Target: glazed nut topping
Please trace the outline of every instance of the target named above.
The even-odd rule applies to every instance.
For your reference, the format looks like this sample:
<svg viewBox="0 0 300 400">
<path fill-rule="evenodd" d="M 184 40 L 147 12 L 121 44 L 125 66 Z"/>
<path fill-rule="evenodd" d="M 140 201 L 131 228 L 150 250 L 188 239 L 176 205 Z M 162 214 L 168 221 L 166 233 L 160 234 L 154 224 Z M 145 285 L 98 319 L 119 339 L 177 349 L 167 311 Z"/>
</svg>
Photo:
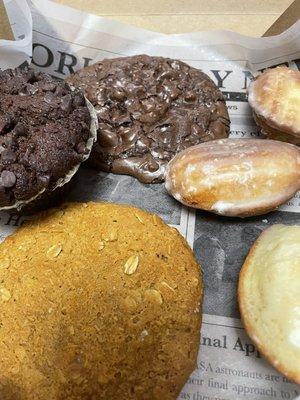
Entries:
<svg viewBox="0 0 300 400">
<path fill-rule="evenodd" d="M 11 294 L 9 290 L 4 287 L 1 287 L 0 290 L 0 298 L 3 302 L 7 302 L 8 301 L 11 299 Z"/>
<path fill-rule="evenodd" d="M 10 265 L 10 259 L 8 258 L 4 258 L 0 260 L 0 270 L 3 269 L 8 269 Z"/>
<path fill-rule="evenodd" d="M 54 259 L 58 257 L 62 250 L 62 246 L 59 244 L 55 245 L 52 245 L 48 250 L 46 254 L 48 259 Z"/>
<path fill-rule="evenodd" d="M 128 275 L 131 275 L 135 273 L 138 267 L 139 261 L 139 256 L 137 255 L 131 255 L 133 256 L 129 257 L 124 266 L 124 273 Z"/>
</svg>

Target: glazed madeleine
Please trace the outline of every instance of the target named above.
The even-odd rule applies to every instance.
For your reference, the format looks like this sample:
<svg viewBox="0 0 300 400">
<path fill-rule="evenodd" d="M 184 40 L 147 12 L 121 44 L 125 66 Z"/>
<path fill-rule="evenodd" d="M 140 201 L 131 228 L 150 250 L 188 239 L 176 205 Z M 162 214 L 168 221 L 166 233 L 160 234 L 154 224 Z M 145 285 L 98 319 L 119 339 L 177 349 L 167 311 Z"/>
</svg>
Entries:
<svg viewBox="0 0 300 400">
<path fill-rule="evenodd" d="M 241 270 L 238 288 L 238 299 L 242 319 L 248 334 L 261 353 L 275 368 L 290 379 L 300 384 L 300 226 L 274 225 L 262 233 L 251 249 Z"/>
<path fill-rule="evenodd" d="M 189 148 L 176 155 L 168 165 L 166 173 L 166 189 L 175 199 L 188 206 L 213 212 L 221 215 L 245 217 L 267 213 L 290 199 L 300 188 L 300 149 L 293 145 L 277 141 L 256 139 L 233 139 L 229 138 L 204 143 Z"/>
<path fill-rule="evenodd" d="M 295 144 L 300 144 L 300 71 L 293 70 L 286 67 L 276 67 L 278 68 L 268 69 L 256 78 L 250 85 L 248 89 L 248 101 L 253 110 L 255 119 L 262 131 L 268 138 L 285 141 Z"/>
</svg>

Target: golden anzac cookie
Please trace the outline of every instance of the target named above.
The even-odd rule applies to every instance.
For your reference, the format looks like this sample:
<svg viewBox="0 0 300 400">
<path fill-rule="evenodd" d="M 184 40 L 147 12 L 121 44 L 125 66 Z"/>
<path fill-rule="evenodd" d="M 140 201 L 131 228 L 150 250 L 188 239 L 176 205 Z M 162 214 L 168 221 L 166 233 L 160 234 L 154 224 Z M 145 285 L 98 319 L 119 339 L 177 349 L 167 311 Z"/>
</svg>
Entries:
<svg viewBox="0 0 300 400">
<path fill-rule="evenodd" d="M 42 213 L 33 221 L 27 223 L 0 245 L 0 367 L 1 371 L 0 386 L 1 400 L 38 400 L 113 399 L 175 400 L 188 377 L 195 367 L 199 343 L 202 294 L 202 276 L 191 249 L 176 229 L 168 227 L 159 217 L 130 206 L 100 203 L 79 204 L 75 203 Z"/>
</svg>

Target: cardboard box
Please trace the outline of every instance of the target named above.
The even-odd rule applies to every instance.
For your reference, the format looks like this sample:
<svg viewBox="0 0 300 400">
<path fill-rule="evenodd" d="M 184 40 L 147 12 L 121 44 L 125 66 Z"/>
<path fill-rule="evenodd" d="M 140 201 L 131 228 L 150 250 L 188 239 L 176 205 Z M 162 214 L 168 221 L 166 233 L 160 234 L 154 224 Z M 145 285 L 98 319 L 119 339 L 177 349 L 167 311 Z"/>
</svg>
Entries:
<svg viewBox="0 0 300 400">
<path fill-rule="evenodd" d="M 199 1 L 189 0 L 155 0 L 148 2 L 141 0 L 116 0 L 109 2 L 101 0 L 54 0 L 59 3 L 67 5 L 96 14 L 148 29 L 168 33 L 178 33 L 214 29 L 227 29 L 254 36 L 262 36 L 266 30 L 265 35 L 273 35 L 282 32 L 300 17 L 300 0 L 290 1 L 292 0 L 250 0 L 246 1 L 230 0 L 223 2 L 220 9 L 220 0 L 203 0 Z M 0 0 L 0 38 L 12 39 L 13 37 L 2 0 Z"/>
<path fill-rule="evenodd" d="M 300 0 L 295 0 L 288 8 L 275 22 L 265 33 L 263 36 L 271 36 L 276 35 L 282 32 L 290 26 L 294 24 L 300 17 Z"/>
<path fill-rule="evenodd" d="M 13 40 L 13 34 L 11 30 L 10 24 L 6 13 L 4 5 L 2 0 L 0 0 L 0 39 L 4 39 Z"/>
<path fill-rule="evenodd" d="M 102 0 L 55 0 L 58 3 L 68 5 L 95 14 L 100 15 L 151 30 L 167 33 L 178 33 L 216 29 L 226 29 L 252 36 L 261 36 L 274 22 L 292 2 L 292 0 L 228 0 L 221 2 L 218 0 L 184 0 L 154 0 L 147 2 L 143 0 L 129 0 L 125 2 L 122 0 L 114 0 L 110 2 Z"/>
</svg>

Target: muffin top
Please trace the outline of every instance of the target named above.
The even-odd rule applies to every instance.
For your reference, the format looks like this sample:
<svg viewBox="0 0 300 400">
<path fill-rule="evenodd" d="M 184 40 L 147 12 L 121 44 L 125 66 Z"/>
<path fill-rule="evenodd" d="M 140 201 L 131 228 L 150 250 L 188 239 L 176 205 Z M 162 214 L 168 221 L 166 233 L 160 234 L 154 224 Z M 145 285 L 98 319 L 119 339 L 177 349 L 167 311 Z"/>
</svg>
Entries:
<svg viewBox="0 0 300 400">
<path fill-rule="evenodd" d="M 31 69 L 0 70 L 0 207 L 11 208 L 29 200 L 46 190 L 53 190 L 59 181 L 63 179 L 74 167 L 80 163 L 88 152 L 87 143 L 90 137 L 90 131 L 91 117 L 83 95 L 79 90 L 72 91 L 67 84 L 41 72 L 37 72 Z"/>
</svg>

